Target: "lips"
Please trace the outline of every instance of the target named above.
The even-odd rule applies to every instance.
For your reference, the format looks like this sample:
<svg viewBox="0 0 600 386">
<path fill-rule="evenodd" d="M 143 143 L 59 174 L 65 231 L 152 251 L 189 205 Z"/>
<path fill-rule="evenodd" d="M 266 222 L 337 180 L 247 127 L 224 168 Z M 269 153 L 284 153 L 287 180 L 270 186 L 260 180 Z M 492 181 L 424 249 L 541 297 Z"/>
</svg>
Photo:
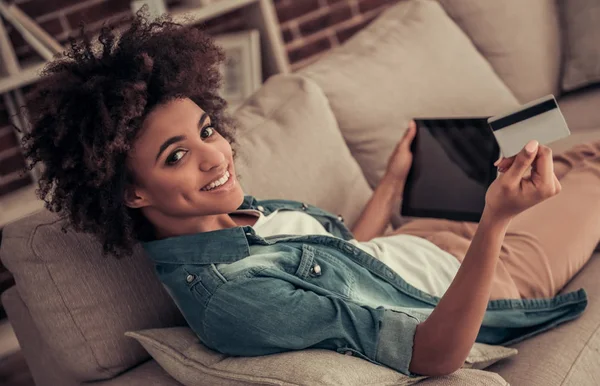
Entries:
<svg viewBox="0 0 600 386">
<path fill-rule="evenodd" d="M 201 189 L 205 189 L 213 183 L 220 180 L 221 179 L 227 174 L 227 171 L 225 172 L 218 178 L 217 178 L 214 180 L 210 182 L 201 188 Z"/>
<path fill-rule="evenodd" d="M 209 183 L 199 189 L 204 192 L 212 192 L 218 190 L 231 184 L 233 178 L 233 174 L 229 166 L 228 167 L 224 173 L 218 178 L 214 179 Z M 219 180 L 224 177 L 228 172 L 229 176 L 226 182 L 210 190 L 203 190 L 212 184 L 214 182 Z"/>
</svg>

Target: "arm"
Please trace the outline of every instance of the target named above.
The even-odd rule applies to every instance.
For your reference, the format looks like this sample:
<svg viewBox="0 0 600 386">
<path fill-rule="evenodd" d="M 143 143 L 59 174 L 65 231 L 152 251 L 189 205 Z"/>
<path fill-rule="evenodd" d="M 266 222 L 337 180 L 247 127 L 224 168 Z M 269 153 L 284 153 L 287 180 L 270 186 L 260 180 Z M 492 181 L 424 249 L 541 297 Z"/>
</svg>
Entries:
<svg viewBox="0 0 600 386">
<path fill-rule="evenodd" d="M 417 326 L 410 370 L 419 374 L 438 375 L 450 374 L 460 368 L 469 353 L 478 333 L 489 299 L 491 284 L 508 221 L 497 221 L 491 217 L 490 212 L 485 212 L 466 255 L 452 283 L 428 319 Z"/>
<path fill-rule="evenodd" d="M 512 165 L 505 174 L 498 177 L 490 187 L 486 195 L 486 204 L 480 224 L 456 276 L 437 306 L 428 318 L 416 328 L 413 355 L 409 370 L 417 373 L 435 375 L 449 374 L 460 368 L 475 341 L 486 310 L 491 288 L 491 280 L 494 274 L 502 242 L 511 219 L 523 211 L 559 193 L 562 187 L 554 174 L 551 149 L 544 147 L 537 147 L 537 143 L 532 142 L 515 159 Z M 524 176 L 533 163 L 531 177 Z"/>
<path fill-rule="evenodd" d="M 368 241 L 374 238 L 382 235 L 390 221 L 393 211 L 398 210 L 402 197 L 404 186 L 404 181 L 392 178 L 386 175 L 382 178 L 354 226 L 352 232 L 357 241 Z"/>
<path fill-rule="evenodd" d="M 386 228 L 390 221 L 393 212 L 398 211 L 403 194 L 406 179 L 408 175 L 412 161 L 412 154 L 410 148 L 412 142 L 416 134 L 416 125 L 414 121 L 411 121 L 404 135 L 396 146 L 389 159 L 384 177 L 380 181 L 373 194 L 351 231 L 358 241 L 368 241 L 375 237 L 382 236 Z"/>
<path fill-rule="evenodd" d="M 387 309 L 382 306 L 375 308 L 345 300 L 337 296 L 325 295 L 301 288 L 283 279 L 261 275 L 227 282 L 215 292 L 206 310 L 203 325 L 206 330 L 203 342 L 209 347 L 222 353 L 237 356 L 251 356 L 266 355 L 309 348 L 331 349 L 343 355 L 349 351 L 355 356 L 387 366 L 406 375 L 410 375 L 408 368 L 411 357 L 415 330 L 422 317 L 411 310 L 404 312 L 399 308 Z"/>
</svg>

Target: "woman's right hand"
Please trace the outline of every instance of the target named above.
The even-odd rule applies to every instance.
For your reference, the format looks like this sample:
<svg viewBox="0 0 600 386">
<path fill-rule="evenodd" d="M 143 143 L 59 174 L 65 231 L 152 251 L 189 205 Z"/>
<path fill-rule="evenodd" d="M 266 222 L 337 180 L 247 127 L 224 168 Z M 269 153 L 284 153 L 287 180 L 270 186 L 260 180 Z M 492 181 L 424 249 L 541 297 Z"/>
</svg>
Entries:
<svg viewBox="0 0 600 386">
<path fill-rule="evenodd" d="M 486 194 L 486 210 L 492 219 L 509 220 L 518 214 L 535 205 L 559 193 L 561 189 L 561 185 L 555 174 L 551 149 L 543 145 L 539 145 L 537 141 L 530 141 L 521 152 L 511 159 L 503 161 L 502 165 L 510 165 L 491 185 Z M 525 175 L 531 166 L 532 168 L 530 176 Z"/>
</svg>

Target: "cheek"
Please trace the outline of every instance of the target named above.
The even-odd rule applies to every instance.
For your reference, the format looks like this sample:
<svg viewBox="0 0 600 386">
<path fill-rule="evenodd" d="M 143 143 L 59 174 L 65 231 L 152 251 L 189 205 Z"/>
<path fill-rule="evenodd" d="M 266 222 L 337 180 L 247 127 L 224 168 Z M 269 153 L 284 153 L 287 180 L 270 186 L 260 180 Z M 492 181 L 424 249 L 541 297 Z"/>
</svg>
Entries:
<svg viewBox="0 0 600 386">
<path fill-rule="evenodd" d="M 163 197 L 171 197 L 183 194 L 188 194 L 196 189 L 197 182 L 193 173 L 190 173 L 190 162 L 176 169 L 170 170 L 165 170 L 155 176 L 152 186 L 153 195 L 159 194 Z"/>
</svg>

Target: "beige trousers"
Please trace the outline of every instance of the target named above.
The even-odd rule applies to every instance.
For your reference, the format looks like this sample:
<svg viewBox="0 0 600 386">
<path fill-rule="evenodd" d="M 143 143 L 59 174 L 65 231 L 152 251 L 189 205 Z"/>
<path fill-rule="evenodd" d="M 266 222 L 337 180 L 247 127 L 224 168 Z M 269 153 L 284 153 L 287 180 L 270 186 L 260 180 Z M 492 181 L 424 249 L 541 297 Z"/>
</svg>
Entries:
<svg viewBox="0 0 600 386">
<path fill-rule="evenodd" d="M 554 156 L 555 172 L 563 188 L 560 194 L 533 207 L 520 214 L 511 222 L 504 240 L 492 285 L 490 300 L 506 298 L 538 298 L 555 296 L 564 286 L 584 265 L 590 258 L 600 239 L 600 141 L 578 145 L 563 153 Z M 477 227 L 477 223 L 452 221 L 439 219 L 414 219 L 390 234 L 409 234 L 425 238 L 456 257 L 462 263 Z"/>
</svg>

